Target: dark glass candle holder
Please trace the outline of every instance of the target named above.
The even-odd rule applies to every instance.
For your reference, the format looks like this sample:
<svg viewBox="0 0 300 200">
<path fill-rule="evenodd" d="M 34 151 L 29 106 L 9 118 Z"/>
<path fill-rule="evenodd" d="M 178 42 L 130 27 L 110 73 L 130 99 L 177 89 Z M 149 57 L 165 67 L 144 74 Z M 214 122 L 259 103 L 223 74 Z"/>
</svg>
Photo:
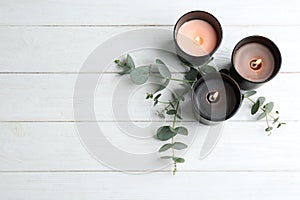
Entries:
<svg viewBox="0 0 300 200">
<path fill-rule="evenodd" d="M 211 73 L 201 77 L 193 86 L 192 98 L 192 102 L 194 113 L 198 121 L 204 124 L 211 125 L 219 123 L 228 119 L 232 117 L 238 110 L 241 104 L 242 100 L 242 96 L 240 88 L 236 81 L 229 76 L 225 74 L 221 73 Z"/>
<path fill-rule="evenodd" d="M 260 36 L 250 36 L 245 38 L 238 42 L 233 51 L 231 60 L 232 64 L 230 70 L 230 74 L 238 83 L 243 90 L 249 90 L 257 88 L 274 78 L 278 73 L 280 69 L 282 61 L 281 53 L 276 45 L 270 39 Z"/>
<path fill-rule="evenodd" d="M 178 56 L 183 62 L 187 62 L 195 66 L 203 64 L 213 55 L 220 45 L 222 40 L 222 29 L 221 25 L 217 19 L 214 16 L 207 12 L 203 11 L 192 11 L 190 12 L 185 14 L 179 19 L 175 25 L 173 33 L 173 37 L 175 44 L 176 51 Z M 215 45 L 210 51 L 205 53 L 205 55 L 192 55 L 181 47 L 178 43 L 177 39 L 179 33 L 180 27 L 182 27 L 186 22 L 190 22 L 192 20 L 202 20 L 210 25 L 208 28 L 213 28 L 215 37 L 214 41 Z M 212 42 L 207 40 L 207 37 L 211 37 L 209 36 L 213 34 L 204 34 L 204 38 L 198 37 L 195 38 L 197 42 L 201 43 L 202 42 L 206 44 Z M 197 25 L 195 28 L 191 27 L 191 31 L 196 31 L 197 27 Z M 205 31 L 206 29 L 208 29 L 203 27 Z M 194 38 L 193 39 L 187 38 L 188 39 L 193 40 Z"/>
</svg>

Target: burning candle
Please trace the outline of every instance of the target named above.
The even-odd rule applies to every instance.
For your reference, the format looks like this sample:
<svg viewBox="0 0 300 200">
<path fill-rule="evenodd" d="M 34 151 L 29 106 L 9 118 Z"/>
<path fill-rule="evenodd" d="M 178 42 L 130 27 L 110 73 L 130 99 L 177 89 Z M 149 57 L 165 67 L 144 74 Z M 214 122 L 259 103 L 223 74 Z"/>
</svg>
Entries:
<svg viewBox="0 0 300 200">
<path fill-rule="evenodd" d="M 272 79 L 279 71 L 281 64 L 281 55 L 279 50 L 277 46 L 270 40 L 264 37 L 260 36 L 252 36 L 245 38 L 238 43 L 234 49 L 232 55 L 232 67 L 230 71 L 231 76 L 237 81 L 242 89 L 254 89 L 260 86 L 264 83 Z"/>
<path fill-rule="evenodd" d="M 190 63 L 194 65 L 200 65 L 209 59 L 212 54 L 216 51 L 220 44 L 222 39 L 222 29 L 220 24 L 216 18 L 212 15 L 206 12 L 202 11 L 192 11 L 182 16 L 177 22 L 175 26 L 173 35 L 176 47 L 177 54 L 181 59 Z"/>
<path fill-rule="evenodd" d="M 212 124 L 220 122 L 228 119 L 234 115 L 240 107 L 241 101 L 241 93 L 240 89 L 238 85 L 232 78 L 225 74 L 221 73 L 211 73 L 201 77 L 193 86 L 192 102 L 194 110 L 196 116 L 199 121 L 205 124 Z"/>
<path fill-rule="evenodd" d="M 190 55 L 195 56 L 203 56 L 208 54 L 214 50 L 217 44 L 217 34 L 214 28 L 207 22 L 203 20 L 191 20 L 189 21 L 184 23 L 179 29 L 177 35 L 177 42 L 180 48 L 185 52 Z"/>
</svg>

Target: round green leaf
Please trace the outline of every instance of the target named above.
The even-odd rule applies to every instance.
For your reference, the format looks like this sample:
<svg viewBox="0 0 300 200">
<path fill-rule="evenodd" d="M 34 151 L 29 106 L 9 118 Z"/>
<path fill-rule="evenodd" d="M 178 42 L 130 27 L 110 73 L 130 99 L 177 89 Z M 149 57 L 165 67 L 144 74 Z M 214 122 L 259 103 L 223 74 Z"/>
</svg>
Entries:
<svg viewBox="0 0 300 200">
<path fill-rule="evenodd" d="M 264 112 L 260 114 L 257 118 L 257 120 L 260 120 L 264 118 L 265 116 L 266 118 L 266 113 Z"/>
<path fill-rule="evenodd" d="M 264 130 L 267 132 L 269 132 L 273 130 L 273 127 L 268 127 Z"/>
<path fill-rule="evenodd" d="M 175 131 L 174 132 L 181 135 L 188 135 L 188 129 L 184 127 L 179 127 L 175 128 Z"/>
<path fill-rule="evenodd" d="M 173 144 L 173 148 L 177 150 L 181 150 L 186 148 L 189 147 L 185 144 L 181 142 L 176 142 Z"/>
<path fill-rule="evenodd" d="M 157 130 L 157 138 L 160 140 L 165 141 L 170 139 L 171 138 L 177 134 L 173 132 L 172 131 L 170 126 L 163 126 L 161 127 Z"/>
<path fill-rule="evenodd" d="M 258 92 L 255 91 L 248 91 L 243 94 L 243 96 L 246 98 L 254 95 Z"/>
<path fill-rule="evenodd" d="M 259 105 L 262 106 L 266 99 L 265 97 L 259 97 L 257 100 L 258 103 L 259 101 Z"/>
<path fill-rule="evenodd" d="M 140 66 L 142 67 L 138 67 L 132 70 L 130 73 L 131 80 L 136 84 L 140 85 L 146 82 L 148 79 L 150 72 L 150 67 L 148 66 Z"/>
<path fill-rule="evenodd" d="M 131 56 L 128 54 L 126 60 L 127 66 L 132 69 L 135 68 L 135 64 Z"/>
<path fill-rule="evenodd" d="M 267 103 L 265 106 L 265 112 L 268 113 L 269 113 L 273 110 L 274 104 L 273 102 L 269 102 L 271 103 Z"/>
<path fill-rule="evenodd" d="M 175 157 L 174 159 L 173 157 L 173 161 L 176 163 L 183 163 L 186 161 L 184 159 L 179 157 Z"/>
<path fill-rule="evenodd" d="M 166 88 L 168 85 L 170 81 L 169 79 L 166 79 L 164 83 L 158 87 L 158 89 L 154 92 L 156 93 Z"/>
<path fill-rule="evenodd" d="M 186 72 L 185 76 L 186 80 L 196 80 L 199 73 L 200 72 L 196 69 L 192 67 L 191 67 L 189 71 L 187 72 Z"/>
<path fill-rule="evenodd" d="M 164 78 L 169 79 L 171 78 L 171 74 L 169 70 L 165 64 L 160 60 L 158 59 L 156 59 L 156 62 L 159 72 Z"/>
<path fill-rule="evenodd" d="M 258 111 L 260 106 L 260 102 L 258 101 L 254 104 L 253 105 L 251 109 L 251 114 L 253 115 Z"/>
<path fill-rule="evenodd" d="M 171 148 L 172 148 L 173 144 L 169 143 L 164 145 L 159 149 L 159 152 L 163 152 Z"/>
</svg>

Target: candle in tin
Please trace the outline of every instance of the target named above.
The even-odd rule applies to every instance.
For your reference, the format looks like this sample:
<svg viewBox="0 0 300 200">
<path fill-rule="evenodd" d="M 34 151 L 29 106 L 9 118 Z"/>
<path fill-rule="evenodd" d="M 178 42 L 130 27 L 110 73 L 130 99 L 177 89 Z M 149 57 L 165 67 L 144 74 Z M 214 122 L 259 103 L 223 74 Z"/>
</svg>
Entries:
<svg viewBox="0 0 300 200">
<path fill-rule="evenodd" d="M 221 73 L 211 73 L 201 77 L 193 86 L 192 102 L 194 110 L 196 116 L 199 121 L 205 124 L 212 124 L 216 123 L 221 122 L 228 119 L 234 115 L 240 107 L 241 101 L 241 93 L 240 89 L 238 85 L 232 78 L 225 74 Z"/>
<path fill-rule="evenodd" d="M 245 38 L 238 43 L 234 49 L 232 55 L 232 63 L 231 74 L 236 80 L 240 85 L 241 89 L 254 89 L 258 87 L 264 83 L 272 79 L 279 71 L 281 64 L 281 55 L 279 50 L 277 46 L 270 40 L 264 37 L 260 36 L 252 36 Z"/>
<path fill-rule="evenodd" d="M 178 56 L 182 59 L 189 62 L 194 65 L 200 65 L 207 61 L 214 52 L 216 51 L 220 44 L 222 39 L 222 29 L 220 24 L 218 20 L 212 15 L 206 12 L 202 11 L 194 11 L 187 13 L 180 18 L 175 25 L 173 35 L 175 43 Z"/>
</svg>

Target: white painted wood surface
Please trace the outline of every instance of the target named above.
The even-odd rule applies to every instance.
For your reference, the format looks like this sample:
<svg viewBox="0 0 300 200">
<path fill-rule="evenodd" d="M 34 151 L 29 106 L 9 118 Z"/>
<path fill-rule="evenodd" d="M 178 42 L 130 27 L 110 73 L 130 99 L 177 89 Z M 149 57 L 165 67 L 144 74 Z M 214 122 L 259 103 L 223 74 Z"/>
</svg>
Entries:
<svg viewBox="0 0 300 200">
<path fill-rule="evenodd" d="M 299 93 L 298 84 L 300 73 L 298 65 L 299 27 L 300 9 L 297 1 L 235 1 L 221 2 L 216 0 L 210 1 L 112 1 L 81 0 L 41 1 L 29 1 L 13 0 L 0 2 L 0 168 L 0 199 L 173 199 L 184 199 L 299 199 L 300 175 L 300 140 Z M 267 96 L 269 100 L 274 100 L 283 120 L 289 124 L 268 137 L 263 131 L 265 126 L 264 122 L 255 122 L 253 117 L 249 116 L 249 104 L 245 103 L 238 114 L 232 119 L 225 123 L 222 137 L 212 154 L 203 160 L 199 160 L 199 152 L 209 127 L 201 125 L 202 132 L 197 135 L 195 141 L 185 155 L 187 162 L 179 167 L 179 173 L 172 177 L 169 166 L 151 174 L 130 174 L 140 172 L 134 168 L 128 169 L 128 174 L 108 168 L 96 161 L 83 147 L 77 134 L 73 113 L 73 94 L 75 81 L 82 63 L 97 46 L 112 36 L 126 31 L 153 26 L 170 30 L 179 16 L 193 9 L 207 10 L 219 18 L 224 27 L 224 39 L 218 54 L 222 58 L 216 63 L 224 63 L 223 57 L 229 55 L 236 42 L 248 35 L 257 34 L 267 36 L 277 43 L 282 53 L 283 61 L 281 73 L 271 82 L 260 88 L 258 92 Z M 106 137 L 120 148 L 130 152 L 148 153 L 157 150 L 161 143 L 154 139 L 138 141 L 124 136 L 116 126 L 128 126 L 127 122 L 115 122 L 113 116 L 110 95 L 119 78 L 113 65 L 107 72 L 89 72 L 87 76 L 102 76 L 101 85 L 95 96 L 96 101 L 95 108 L 97 121 L 106 132 L 111 132 Z M 148 125 L 152 119 L 157 127 L 162 123 L 148 111 L 149 104 L 140 93 L 137 99 L 135 107 L 129 107 L 134 110 L 133 119 L 137 125 Z M 185 120 L 184 124 L 192 130 L 199 124 L 193 120 L 187 105 L 183 115 Z M 155 130 L 155 126 L 148 129 L 146 134 L 151 135 Z M 94 123 L 84 118 L 81 123 Z"/>
</svg>

